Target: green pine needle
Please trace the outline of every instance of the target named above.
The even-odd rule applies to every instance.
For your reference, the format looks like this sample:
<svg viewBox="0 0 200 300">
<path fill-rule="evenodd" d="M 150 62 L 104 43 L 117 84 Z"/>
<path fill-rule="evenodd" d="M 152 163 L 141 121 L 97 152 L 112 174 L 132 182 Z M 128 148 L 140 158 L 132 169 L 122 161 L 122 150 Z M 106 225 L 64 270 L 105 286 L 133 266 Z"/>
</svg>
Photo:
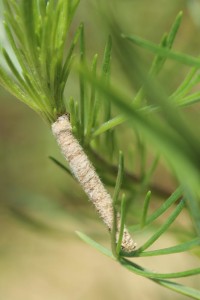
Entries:
<svg viewBox="0 0 200 300">
<path fill-rule="evenodd" d="M 139 253 L 142 252 L 148 248 L 165 232 L 174 221 L 180 213 L 185 205 L 185 201 L 182 200 L 177 206 L 176 209 L 174 209 L 173 213 L 167 218 L 166 222 L 163 223 L 157 231 L 158 232 L 154 233 L 152 237 L 150 237 L 148 241 L 136 251 Z"/>
<path fill-rule="evenodd" d="M 140 37 L 134 35 L 128 36 L 124 34 L 123 33 L 122 37 L 137 45 L 150 51 L 158 55 L 169 58 L 183 64 L 190 66 L 200 67 L 200 59 L 192 57 L 192 56 L 184 54 L 167 49 L 155 44 Z"/>
<path fill-rule="evenodd" d="M 5 16 L 5 28 L 8 39 L 19 64 L 19 68 L 16 67 L 8 53 L 3 48 L 3 53 L 11 73 L 9 76 L 2 67 L 0 74 L 0 83 L 15 96 L 33 109 L 49 122 L 51 123 L 55 121 L 59 115 L 66 113 L 65 103 L 63 98 L 64 88 L 66 84 L 71 67 L 73 51 L 79 37 L 79 29 L 76 33 L 70 49 L 67 56 L 65 53 L 65 47 L 70 24 L 79 1 L 59 0 L 57 2 L 50 0 L 45 5 L 45 1 L 39 0 L 20 0 L 18 4 L 11 0 L 4 0 Z"/>
</svg>

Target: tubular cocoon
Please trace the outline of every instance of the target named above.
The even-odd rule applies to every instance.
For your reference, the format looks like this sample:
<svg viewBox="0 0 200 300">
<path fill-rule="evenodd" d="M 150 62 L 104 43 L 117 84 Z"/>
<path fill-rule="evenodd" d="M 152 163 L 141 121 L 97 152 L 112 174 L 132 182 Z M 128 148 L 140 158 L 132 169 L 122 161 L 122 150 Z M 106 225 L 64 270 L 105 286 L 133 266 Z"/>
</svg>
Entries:
<svg viewBox="0 0 200 300">
<path fill-rule="evenodd" d="M 68 162 L 70 168 L 72 172 L 81 185 L 83 189 L 88 196 L 91 201 L 94 205 L 99 215 L 110 231 L 111 231 L 113 224 L 113 212 L 112 201 L 111 197 L 106 190 L 102 183 L 93 166 L 89 160 L 83 149 L 77 140 L 73 135 L 71 126 L 68 115 L 64 115 L 59 117 L 56 122 L 52 124 L 52 131 L 57 141 L 64 156 Z M 136 246 L 126 228 L 125 227 L 122 242 L 122 250 L 129 252 L 134 250 Z M 119 231 L 120 225 L 120 216 L 118 216 L 117 221 L 117 227 Z M 118 231 L 117 235 L 118 238 Z"/>
</svg>

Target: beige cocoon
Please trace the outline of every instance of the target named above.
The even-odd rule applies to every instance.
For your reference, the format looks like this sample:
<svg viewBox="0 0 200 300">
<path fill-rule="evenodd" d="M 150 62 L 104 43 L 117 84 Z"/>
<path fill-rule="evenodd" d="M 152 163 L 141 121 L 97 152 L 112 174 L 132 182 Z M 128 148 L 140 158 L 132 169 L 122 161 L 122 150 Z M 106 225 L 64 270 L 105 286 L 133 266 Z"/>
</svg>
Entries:
<svg viewBox="0 0 200 300">
<path fill-rule="evenodd" d="M 72 172 L 79 182 L 91 201 L 94 205 L 99 215 L 102 219 L 110 231 L 111 231 L 113 224 L 113 209 L 111 196 L 107 192 L 95 170 L 84 151 L 77 140 L 73 135 L 71 126 L 68 115 L 64 115 L 59 117 L 56 122 L 52 124 L 52 131 L 59 145 L 61 150 L 69 165 Z M 136 246 L 126 228 L 125 227 L 122 242 L 122 249 L 127 252 L 134 250 Z M 117 226 L 119 231 L 120 223 L 120 217 L 118 217 L 117 222 Z M 117 235 L 118 238 L 118 231 Z"/>
</svg>

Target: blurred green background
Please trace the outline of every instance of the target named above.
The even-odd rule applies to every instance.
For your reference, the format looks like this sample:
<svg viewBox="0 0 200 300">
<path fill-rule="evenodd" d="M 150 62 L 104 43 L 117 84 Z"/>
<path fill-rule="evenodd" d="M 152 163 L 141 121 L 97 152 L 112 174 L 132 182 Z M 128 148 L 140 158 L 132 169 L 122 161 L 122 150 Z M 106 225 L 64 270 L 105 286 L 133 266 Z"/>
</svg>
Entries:
<svg viewBox="0 0 200 300">
<path fill-rule="evenodd" d="M 98 219 L 78 184 L 69 176 L 50 161 L 49 156 L 53 156 L 64 162 L 48 126 L 32 111 L 2 89 L 0 93 L 0 186 L 1 190 L 0 211 L 0 300 L 69 300 L 90 300 L 113 299 L 117 300 L 139 298 L 140 300 L 153 299 L 186 299 L 169 291 L 165 290 L 149 281 L 130 274 L 125 270 L 79 240 L 74 230 L 83 231 L 104 244 L 108 244 L 109 238 L 104 227 Z M 82 0 L 80 4 L 71 28 L 72 34 L 80 21 L 85 22 L 88 57 L 97 52 L 102 56 L 109 29 L 106 28 L 101 8 L 112 10 L 124 30 L 129 34 L 133 33 L 149 39 L 158 43 L 162 35 L 170 26 L 179 11 L 183 9 L 184 15 L 182 24 L 175 43 L 174 49 L 195 55 L 199 55 L 200 43 L 200 1 L 166 0 L 126 0 L 96 1 Z M 196 265 L 196 259 L 186 254 L 175 256 L 170 256 L 170 263 L 166 257 L 139 259 L 148 267 L 166 272 L 189 268 Z M 163 81 L 168 83 L 169 87 L 177 84 L 185 71 L 175 70 L 170 63 L 166 65 Z M 67 86 L 66 96 L 77 94 L 77 80 L 73 74 Z M 175 184 L 161 165 L 160 171 L 164 176 L 159 184 L 172 188 Z M 164 237 L 157 246 L 163 247 L 177 242 L 170 234 Z M 198 286 L 198 279 L 188 278 L 180 281 L 192 286 Z M 3 34 L 1 21 L 1 41 L 5 46 L 6 42 Z M 145 52 L 147 62 L 151 57 Z M 113 66 L 114 70 L 120 71 L 119 67 Z M 116 80 L 122 76 L 114 74 Z M 139 240 L 146 237 L 135 237 Z M 190 112 L 195 114 L 195 109 Z"/>
</svg>

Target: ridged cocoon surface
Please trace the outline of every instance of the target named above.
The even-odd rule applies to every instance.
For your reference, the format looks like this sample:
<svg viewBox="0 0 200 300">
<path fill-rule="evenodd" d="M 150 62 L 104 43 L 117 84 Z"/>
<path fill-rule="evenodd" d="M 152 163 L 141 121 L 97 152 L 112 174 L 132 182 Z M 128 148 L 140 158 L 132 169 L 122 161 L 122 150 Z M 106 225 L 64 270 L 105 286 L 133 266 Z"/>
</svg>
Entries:
<svg viewBox="0 0 200 300">
<path fill-rule="evenodd" d="M 110 231 L 113 225 L 113 209 L 111 196 L 109 195 L 96 172 L 93 166 L 89 160 L 83 149 L 80 145 L 76 138 L 72 135 L 72 128 L 69 119 L 68 115 L 63 115 L 58 118 L 56 122 L 52 124 L 52 131 L 59 145 L 64 156 L 68 162 L 72 172 L 79 182 L 91 201 L 94 205 L 99 215 L 102 219 Z M 124 230 L 122 242 L 122 249 L 127 252 L 133 251 L 136 246 L 126 228 Z M 120 216 L 118 216 L 117 221 L 117 227 L 119 231 L 120 225 Z M 117 235 L 118 238 L 118 231 Z"/>
</svg>

